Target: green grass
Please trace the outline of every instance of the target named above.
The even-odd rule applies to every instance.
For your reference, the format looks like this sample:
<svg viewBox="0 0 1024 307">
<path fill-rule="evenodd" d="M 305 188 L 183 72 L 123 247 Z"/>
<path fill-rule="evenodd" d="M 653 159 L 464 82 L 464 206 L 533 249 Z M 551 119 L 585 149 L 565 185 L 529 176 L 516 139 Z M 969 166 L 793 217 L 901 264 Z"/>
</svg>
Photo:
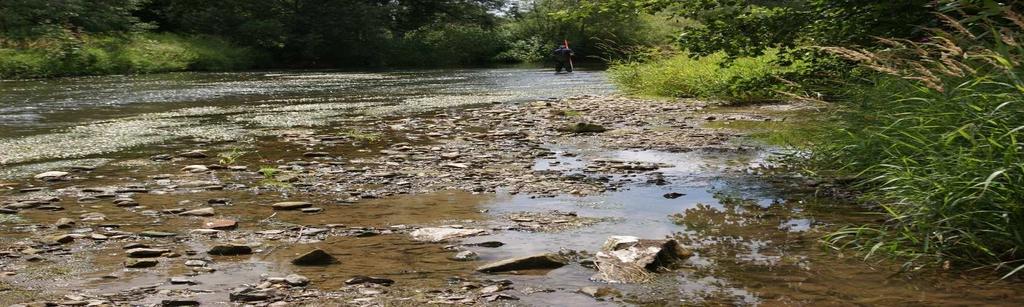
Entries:
<svg viewBox="0 0 1024 307">
<path fill-rule="evenodd" d="M 624 89 L 633 95 L 713 99 L 734 103 L 755 102 L 779 100 L 786 96 L 780 93 L 793 91 L 792 85 L 780 79 L 787 75 L 800 72 L 808 68 L 803 61 L 794 61 L 786 65 L 780 64 L 781 57 L 777 49 L 769 49 L 762 56 L 730 58 L 727 54 L 721 52 L 701 57 L 695 57 L 683 54 L 641 62 L 627 62 L 614 64 L 609 71 L 612 79 Z"/>
<path fill-rule="evenodd" d="M 1012 275 L 1024 269 L 1024 116 L 1024 68 L 1024 46 L 1005 43 L 1024 41 L 1023 29 L 987 29 L 1010 37 L 993 41 L 984 41 L 992 35 L 965 35 L 962 31 L 936 33 L 954 40 L 935 39 L 936 44 L 900 43 L 904 45 L 887 54 L 836 48 L 834 52 L 851 58 L 872 59 L 864 64 L 883 73 L 866 86 L 853 86 L 846 100 L 830 122 L 834 123 L 828 133 L 823 134 L 812 160 L 813 169 L 823 176 L 859 176 L 865 202 L 877 203 L 888 220 L 880 225 L 851 225 L 824 238 L 834 248 L 853 248 L 864 252 L 865 257 L 884 255 L 908 260 L 909 267 L 932 264 L 957 267 L 984 267 Z M 906 54 L 929 56 L 909 59 Z"/>
<path fill-rule="evenodd" d="M 105 36 L 84 36 L 80 38 L 62 37 L 41 39 L 34 41 L 0 47 L 0 78 L 32 78 L 81 75 L 132 74 L 195 70 L 205 70 L 216 71 L 246 69 L 266 61 L 266 55 L 246 48 L 238 47 L 219 39 L 206 36 L 194 36 L 188 37 L 170 34 L 134 34 L 123 37 Z"/>
</svg>

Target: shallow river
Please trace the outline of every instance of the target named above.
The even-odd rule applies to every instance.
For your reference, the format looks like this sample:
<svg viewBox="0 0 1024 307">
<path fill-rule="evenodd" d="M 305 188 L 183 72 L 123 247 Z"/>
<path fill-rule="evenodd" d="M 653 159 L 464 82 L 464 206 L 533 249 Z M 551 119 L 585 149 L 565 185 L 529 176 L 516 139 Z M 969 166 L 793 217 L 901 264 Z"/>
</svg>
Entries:
<svg viewBox="0 0 1024 307">
<path fill-rule="evenodd" d="M 770 154 L 765 151 L 672 153 L 646 150 L 607 150 L 599 144 L 550 144 L 549 149 L 561 155 L 536 159 L 533 168 L 538 171 L 580 172 L 591 159 L 610 159 L 662 163 L 673 166 L 659 170 L 669 182 L 660 186 L 636 179 L 621 189 L 594 196 L 539 198 L 527 194 L 447 192 L 379 199 L 330 210 L 318 215 L 284 215 L 277 217 L 292 224 L 341 224 L 380 227 L 453 223 L 493 219 L 526 212 L 573 212 L 599 221 L 592 225 L 556 231 L 505 231 L 467 239 L 466 243 L 498 241 L 506 244 L 499 248 L 470 247 L 482 258 L 476 263 L 451 262 L 441 245 L 415 243 L 395 236 L 345 237 L 305 243 L 251 258 L 242 257 L 215 273 L 196 277 L 211 303 L 238 280 L 255 279 L 268 272 L 297 272 L 310 277 L 316 286 L 327 289 L 341 287 L 340 281 L 354 274 L 386 276 L 404 282 L 433 286 L 448 276 L 469 274 L 480 263 L 539 252 L 566 250 L 596 251 L 609 236 L 627 235 L 653 239 L 676 235 L 697 251 L 684 270 L 661 274 L 651 283 L 610 285 L 626 293 L 625 299 L 607 303 L 575 292 L 582 287 L 604 285 L 589 281 L 594 272 L 575 263 L 543 274 L 504 276 L 514 282 L 518 304 L 543 306 L 646 305 L 1023 305 L 1024 293 L 1019 284 L 995 280 L 990 277 L 934 272 L 896 274 L 899 263 L 865 261 L 856 255 L 829 251 L 816 240 L 834 225 L 870 222 L 875 218 L 850 205 L 795 192 L 783 192 L 746 174 L 743 169 L 763 163 Z M 306 72 L 186 73 L 0 82 L 0 183 L 21 181 L 35 173 L 70 166 L 99 167 L 89 183 L 98 185 L 124 176 L 143 177 L 169 171 L 164 167 L 141 164 L 149 156 L 196 145 L 241 144 L 258 148 L 268 157 L 289 158 L 282 144 L 266 139 L 284 133 L 344 127 L 384 117 L 430 116 L 440 110 L 496 103 L 518 103 L 586 94 L 603 95 L 616 93 L 601 72 L 583 71 L 567 76 L 534 69 L 459 70 L 392 72 Z M 60 273 L 26 273 L 4 283 L 38 290 L 54 286 L 111 291 L 164 281 L 165 275 L 130 271 L 115 280 L 103 279 L 121 259 L 105 258 L 102 250 Z M 269 196 L 229 190 L 189 195 L 139 195 L 137 201 L 167 207 L 218 197 L 230 197 L 235 203 L 258 202 Z M 288 256 L 309 246 L 317 246 L 343 259 L 338 266 L 310 269 L 287 265 Z M 26 225 L 55 223 L 58 214 L 34 212 L 17 219 L 0 219 L 5 246 L 26 235 Z M 194 222 L 154 221 L 116 208 L 97 208 L 111 218 L 140 225 L 128 231 L 195 227 Z M 217 210 L 246 222 L 257 222 L 275 214 L 268 209 L 236 206 Z M 0 191 L 0 197 L 17 197 L 17 191 Z M 683 194 L 676 199 L 662 196 L 670 192 Z M 354 156 L 371 154 L 366 150 L 349 152 Z M 8 271 L 15 265 L 1 262 Z M 128 172 L 123 167 L 141 165 Z M 93 278 L 76 280 L 75 275 Z"/>
</svg>

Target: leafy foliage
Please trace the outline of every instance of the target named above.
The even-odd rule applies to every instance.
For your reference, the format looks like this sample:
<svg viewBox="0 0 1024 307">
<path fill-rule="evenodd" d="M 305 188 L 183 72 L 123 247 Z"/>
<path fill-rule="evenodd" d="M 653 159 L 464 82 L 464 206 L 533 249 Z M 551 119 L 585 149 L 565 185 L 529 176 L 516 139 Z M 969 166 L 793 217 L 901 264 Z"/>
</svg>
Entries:
<svg viewBox="0 0 1024 307">
<path fill-rule="evenodd" d="M 795 61 L 782 66 L 779 51 L 775 49 L 768 49 L 761 56 L 749 57 L 741 57 L 730 60 L 728 55 L 723 52 L 698 57 L 682 54 L 646 62 L 625 63 L 613 66 L 610 72 L 614 80 L 633 93 L 644 95 L 675 97 L 689 97 L 718 99 L 730 102 L 754 102 L 781 99 L 781 93 L 795 90 L 790 84 L 780 80 L 788 75 L 803 73 L 807 68 L 803 61 Z"/>
</svg>

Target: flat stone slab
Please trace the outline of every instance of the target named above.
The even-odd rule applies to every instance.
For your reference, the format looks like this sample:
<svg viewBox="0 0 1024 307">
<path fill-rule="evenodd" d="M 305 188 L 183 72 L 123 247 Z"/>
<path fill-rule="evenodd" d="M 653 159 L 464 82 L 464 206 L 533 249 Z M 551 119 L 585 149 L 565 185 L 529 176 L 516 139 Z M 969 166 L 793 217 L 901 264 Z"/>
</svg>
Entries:
<svg viewBox="0 0 1024 307">
<path fill-rule="evenodd" d="M 507 259 L 495 262 L 478 267 L 475 271 L 487 273 L 494 273 L 515 271 L 524 270 L 531 270 L 554 269 L 562 267 L 568 263 L 566 259 L 554 253 L 545 253 L 534 255 Z"/>
<path fill-rule="evenodd" d="M 314 206 L 312 203 L 299 201 L 291 201 L 289 202 L 281 202 L 273 204 L 272 207 L 275 210 L 297 210 Z"/>
<path fill-rule="evenodd" d="M 415 230 L 410 233 L 413 240 L 431 242 L 439 242 L 457 238 L 467 237 L 481 235 L 488 233 L 488 231 L 483 229 L 469 229 L 447 228 L 433 227 L 431 228 L 423 228 Z"/>
</svg>

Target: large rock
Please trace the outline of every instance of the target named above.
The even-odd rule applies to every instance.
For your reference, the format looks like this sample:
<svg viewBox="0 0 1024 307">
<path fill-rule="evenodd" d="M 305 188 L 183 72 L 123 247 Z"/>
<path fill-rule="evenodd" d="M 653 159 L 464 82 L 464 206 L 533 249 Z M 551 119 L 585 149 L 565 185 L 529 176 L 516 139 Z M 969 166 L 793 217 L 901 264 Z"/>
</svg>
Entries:
<svg viewBox="0 0 1024 307">
<path fill-rule="evenodd" d="M 682 246 L 674 239 L 654 240 L 647 240 L 629 236 L 612 236 L 604 244 L 601 251 L 596 254 L 595 263 L 599 271 L 595 279 L 607 282 L 622 283 L 644 282 L 650 280 L 653 273 L 673 269 L 684 260 L 692 256 L 692 252 Z"/>
<path fill-rule="evenodd" d="M 469 229 L 447 228 L 436 228 L 424 228 L 418 229 L 410 233 L 413 239 L 418 241 L 437 242 L 458 238 L 487 234 L 487 230 L 481 229 Z"/>
<path fill-rule="evenodd" d="M 336 258 L 324 251 L 320 249 L 316 249 L 307 253 L 292 260 L 292 264 L 296 265 L 305 266 L 324 265 L 328 265 L 339 262 Z"/>
<path fill-rule="evenodd" d="M 567 264 L 567 260 L 559 255 L 551 253 L 540 254 L 522 257 L 507 259 L 481 266 L 475 270 L 479 272 L 492 273 L 527 270 L 555 269 L 561 267 Z"/>
<path fill-rule="evenodd" d="M 223 244 L 221 245 L 217 245 L 211 248 L 207 253 L 211 255 L 227 256 L 244 255 L 252 254 L 253 250 L 250 246 L 238 244 Z"/>
<path fill-rule="evenodd" d="M 313 204 L 308 202 L 294 201 L 288 202 L 281 202 L 273 204 L 272 207 L 275 210 L 298 210 L 304 208 L 312 207 Z"/>
</svg>

